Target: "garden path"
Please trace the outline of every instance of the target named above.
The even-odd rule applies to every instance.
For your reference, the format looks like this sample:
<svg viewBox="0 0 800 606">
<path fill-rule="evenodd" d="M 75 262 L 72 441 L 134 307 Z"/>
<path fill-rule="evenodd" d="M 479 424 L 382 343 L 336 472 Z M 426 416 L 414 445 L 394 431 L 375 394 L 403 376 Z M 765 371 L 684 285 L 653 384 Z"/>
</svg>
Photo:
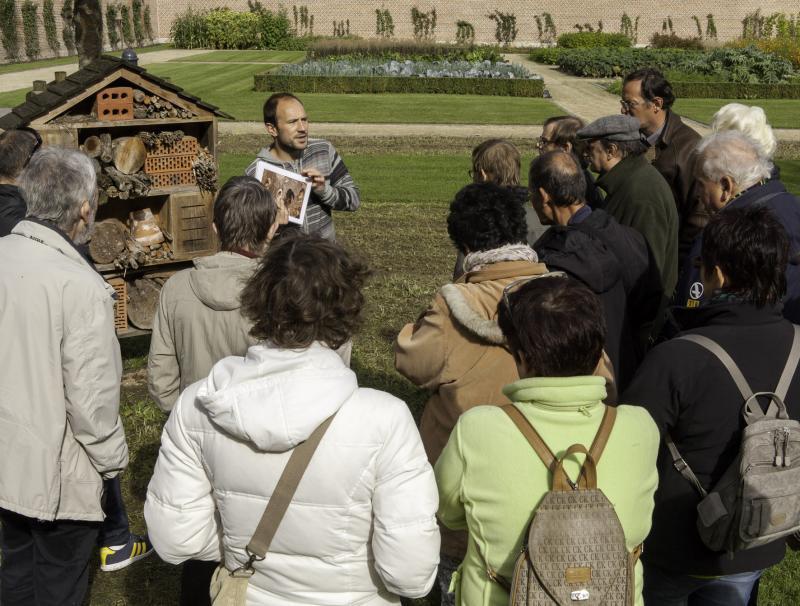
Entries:
<svg viewBox="0 0 800 606">
<path fill-rule="evenodd" d="M 467 138 L 471 137 L 494 138 L 535 139 L 541 135 L 542 126 L 530 125 L 488 125 L 466 124 L 407 124 L 311 122 L 310 133 L 314 137 L 349 136 L 372 137 L 405 136 L 410 137 L 446 137 Z M 259 122 L 229 122 L 219 121 L 218 130 L 221 135 L 233 135 L 264 134 L 264 125 Z"/>
<path fill-rule="evenodd" d="M 44 80 L 48 82 L 54 80 L 54 72 L 59 71 L 73 72 L 78 70 L 77 57 L 74 63 L 52 66 L 29 70 L 8 73 L 0 75 L 0 91 L 6 92 L 31 87 L 34 80 Z M 196 50 L 189 50 L 170 49 L 161 51 L 156 51 L 139 54 L 139 65 L 144 65 L 167 62 L 174 59 L 207 53 L 206 49 Z"/>
</svg>

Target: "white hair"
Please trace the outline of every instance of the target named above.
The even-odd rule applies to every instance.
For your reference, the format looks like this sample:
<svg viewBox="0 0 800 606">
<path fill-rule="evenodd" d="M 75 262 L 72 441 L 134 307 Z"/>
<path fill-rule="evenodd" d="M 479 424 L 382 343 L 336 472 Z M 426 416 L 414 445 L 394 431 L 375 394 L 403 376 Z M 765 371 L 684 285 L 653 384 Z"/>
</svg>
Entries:
<svg viewBox="0 0 800 606">
<path fill-rule="evenodd" d="M 63 231 L 70 232 L 80 219 L 80 209 L 84 201 L 88 201 L 94 212 L 97 204 L 97 184 L 95 171 L 90 158 L 80 151 L 51 146 L 38 150 L 32 157 L 19 178 L 18 185 L 27 204 L 28 216 L 52 222 Z"/>
<path fill-rule="evenodd" d="M 752 139 L 740 131 L 729 130 L 713 133 L 703 138 L 698 144 L 696 150 L 698 154 L 698 166 L 704 178 L 716 182 L 727 176 L 733 180 L 739 191 L 749 188 L 761 180 L 770 178 L 773 166 L 769 159 L 761 153 L 760 146 Z"/>
<path fill-rule="evenodd" d="M 771 159 L 777 147 L 777 141 L 772 128 L 768 123 L 766 115 L 763 109 L 757 106 L 749 106 L 738 103 L 730 103 L 720 108 L 714 116 L 711 125 L 712 131 L 717 132 L 729 130 L 739 131 L 747 135 L 758 144 L 762 155 Z"/>
</svg>

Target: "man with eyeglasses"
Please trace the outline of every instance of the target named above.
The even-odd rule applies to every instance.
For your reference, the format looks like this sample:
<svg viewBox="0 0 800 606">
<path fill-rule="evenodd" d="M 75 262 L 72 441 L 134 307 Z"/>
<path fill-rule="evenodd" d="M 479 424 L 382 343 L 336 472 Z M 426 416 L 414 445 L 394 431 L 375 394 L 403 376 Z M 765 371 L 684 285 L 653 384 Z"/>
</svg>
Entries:
<svg viewBox="0 0 800 606">
<path fill-rule="evenodd" d="M 701 136 L 682 121 L 680 116 L 671 110 L 675 97 L 670 84 L 660 71 L 647 67 L 628 74 L 624 80 L 621 101 L 621 113 L 635 117 L 639 122 L 642 135 L 649 147 L 647 156 L 671 187 L 680 219 L 679 240 L 680 259 L 684 257 L 695 237 L 708 219 L 702 211 L 691 192 L 694 180 L 693 175 L 694 150 Z"/>
<path fill-rule="evenodd" d="M 27 210 L 27 205 L 17 185 L 17 179 L 29 161 L 34 152 L 38 150 L 42 142 L 40 136 L 35 130 L 27 128 L 4 131 L 0 136 L 0 237 L 10 234 L 12 229 L 25 217 Z"/>
</svg>

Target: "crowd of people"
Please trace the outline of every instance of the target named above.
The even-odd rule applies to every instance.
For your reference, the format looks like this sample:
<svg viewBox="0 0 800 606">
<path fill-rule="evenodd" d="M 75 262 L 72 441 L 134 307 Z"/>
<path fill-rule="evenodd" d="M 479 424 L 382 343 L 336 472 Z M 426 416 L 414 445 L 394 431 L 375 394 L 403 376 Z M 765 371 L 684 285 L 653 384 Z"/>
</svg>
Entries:
<svg viewBox="0 0 800 606">
<path fill-rule="evenodd" d="M 85 250 L 97 211 L 98 192 L 93 165 L 82 152 L 45 145 L 30 128 L 4 132 L 0 142 L 0 384 L 0 605 L 82 605 L 97 544 L 103 570 L 115 571 L 153 554 L 182 567 L 180 604 L 390 604 L 427 595 L 437 583 L 443 606 L 557 603 L 550 573 L 571 601 L 588 601 L 601 586 L 618 603 L 666 606 L 756 603 L 760 575 L 783 559 L 788 539 L 800 526 L 800 441 L 792 423 L 800 417 L 800 332 L 800 200 L 786 190 L 772 159 L 777 144 L 762 109 L 735 104 L 723 107 L 702 139 L 672 111 L 673 89 L 661 73 L 645 68 L 624 78 L 620 113 L 587 124 L 572 115 L 547 119 L 523 187 L 520 153 L 510 141 L 491 139 L 474 148 L 470 182 L 454 195 L 446 222 L 456 259 L 453 282 L 441 286 L 430 306 L 398 333 L 394 345 L 396 371 L 430 393 L 418 427 L 406 403 L 386 392 L 361 387 L 349 359 L 362 318 L 369 267 L 336 241 L 332 211 L 356 211 L 360 192 L 333 144 L 311 137 L 302 100 L 289 93 L 274 94 L 264 104 L 264 123 L 271 140 L 244 175 L 231 178 L 218 192 L 212 214 L 220 250 L 167 279 L 156 310 L 147 368 L 149 394 L 168 416 L 144 508 L 148 536 L 131 534 L 120 487 L 129 455 L 119 409 L 122 364 L 113 321 L 115 292 L 95 269 Z M 253 177 L 257 160 L 306 176 L 312 189 L 302 227 L 287 225 L 287 208 Z M 729 488 L 751 470 L 737 465 L 755 456 L 763 479 L 753 500 L 729 510 Z M 572 523 L 580 495 L 592 493 L 591 509 L 606 506 L 599 542 L 575 542 L 570 534 L 599 523 L 588 514 Z M 711 547 L 706 530 L 717 529 L 722 517 L 734 521 L 723 547 Z M 764 423 L 777 423 L 754 455 L 742 445 Z M 603 553 L 622 553 L 618 573 Z"/>
</svg>

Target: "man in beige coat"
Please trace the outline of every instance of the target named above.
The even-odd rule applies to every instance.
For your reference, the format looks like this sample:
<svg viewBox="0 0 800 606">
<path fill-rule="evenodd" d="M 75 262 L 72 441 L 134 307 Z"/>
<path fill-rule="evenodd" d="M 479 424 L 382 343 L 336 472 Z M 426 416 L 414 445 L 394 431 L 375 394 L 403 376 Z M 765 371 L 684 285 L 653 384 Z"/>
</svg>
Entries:
<svg viewBox="0 0 800 606">
<path fill-rule="evenodd" d="M 214 204 L 213 216 L 214 226 L 220 242 L 220 252 L 212 256 L 194 259 L 194 267 L 171 276 L 162 289 L 153 328 L 148 363 L 148 383 L 150 394 L 163 411 L 171 411 L 180 393 L 191 384 L 207 376 L 216 362 L 228 356 L 243 356 L 255 340 L 250 334 L 251 323 L 241 315 L 239 296 L 246 282 L 253 274 L 261 257 L 279 225 L 287 223 L 286 211 L 257 180 L 251 177 L 232 177 L 220 190 Z M 209 603 L 209 582 L 216 563 L 190 560 L 183 566 L 180 604 L 199 606 Z"/>
<path fill-rule="evenodd" d="M 121 358 L 114 328 L 114 292 L 75 246 L 87 241 L 97 208 L 96 176 L 90 160 L 79 152 L 58 148 L 44 148 L 33 155 L 18 184 L 28 206 L 28 216 L 0 241 L 0 367 L 0 516 L 2 523 L 0 583 L 0 602 L 5 605 L 49 606 L 83 603 L 88 581 L 88 565 L 103 518 L 101 495 L 104 479 L 114 478 L 128 464 L 128 451 L 119 412 Z"/>
<path fill-rule="evenodd" d="M 279 225 L 287 222 L 285 209 L 279 209 L 267 190 L 253 177 L 232 177 L 220 190 L 214 204 L 213 217 L 214 227 L 220 242 L 220 253 L 195 259 L 193 268 L 182 271 L 171 277 L 162 289 L 153 328 L 148 363 L 148 383 L 150 394 L 162 410 L 170 412 L 181 391 L 199 379 L 207 377 L 213 365 L 222 358 L 232 355 L 243 355 L 254 341 L 249 335 L 251 325 L 240 313 L 239 293 L 255 270 L 259 260 Z"/>
</svg>

